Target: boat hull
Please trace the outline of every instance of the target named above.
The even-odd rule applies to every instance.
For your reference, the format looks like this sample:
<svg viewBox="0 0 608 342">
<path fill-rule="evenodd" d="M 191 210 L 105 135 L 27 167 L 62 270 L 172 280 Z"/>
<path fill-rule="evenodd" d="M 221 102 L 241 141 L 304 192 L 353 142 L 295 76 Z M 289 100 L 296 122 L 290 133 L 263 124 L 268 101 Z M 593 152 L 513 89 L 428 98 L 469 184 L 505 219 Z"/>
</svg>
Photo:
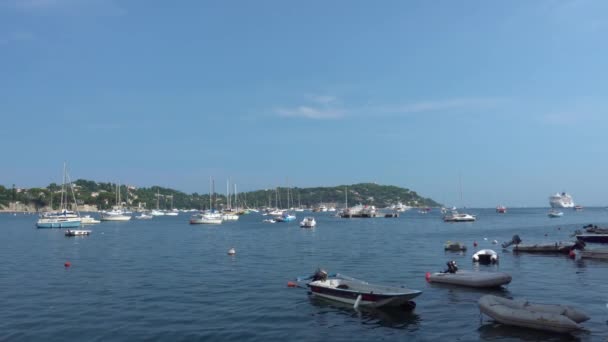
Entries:
<svg viewBox="0 0 608 342">
<path fill-rule="evenodd" d="M 412 299 L 423 293 L 421 291 L 378 285 L 374 285 L 358 281 L 347 281 L 339 279 L 330 279 L 323 281 L 314 281 L 308 284 L 311 295 L 347 304 L 355 305 L 358 300 L 358 305 L 362 306 L 375 308 L 388 307 L 398 307 L 406 304 Z"/>
<path fill-rule="evenodd" d="M 581 235 L 576 235 L 576 238 L 581 241 L 595 243 L 608 243 L 608 234 L 579 234 Z"/>
<path fill-rule="evenodd" d="M 501 272 L 477 272 L 462 270 L 460 270 L 455 273 L 434 273 L 430 275 L 429 282 L 463 286 L 478 288 L 489 288 L 498 287 L 511 283 L 512 278 L 509 274 Z"/>
<path fill-rule="evenodd" d="M 590 318 L 586 315 L 570 307 L 560 305 L 542 304 L 532 304 L 527 302 L 517 301 L 491 295 L 485 295 L 478 301 L 480 311 L 502 324 L 529 328 L 560 333 L 569 333 L 583 328 L 577 324 Z"/>
<path fill-rule="evenodd" d="M 131 216 L 120 216 L 116 215 L 118 216 L 103 216 L 99 219 L 102 221 L 127 221 L 131 220 Z"/>
<path fill-rule="evenodd" d="M 81 226 L 81 221 L 79 220 L 40 220 L 36 223 L 37 228 L 76 228 Z"/>
</svg>

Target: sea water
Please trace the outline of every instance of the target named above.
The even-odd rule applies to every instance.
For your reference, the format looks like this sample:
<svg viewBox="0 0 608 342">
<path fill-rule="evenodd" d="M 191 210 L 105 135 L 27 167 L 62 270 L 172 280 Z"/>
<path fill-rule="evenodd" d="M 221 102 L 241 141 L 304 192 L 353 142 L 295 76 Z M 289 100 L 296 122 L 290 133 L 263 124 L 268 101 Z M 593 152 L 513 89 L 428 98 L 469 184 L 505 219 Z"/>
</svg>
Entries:
<svg viewBox="0 0 608 342">
<path fill-rule="evenodd" d="M 471 223 L 444 223 L 437 209 L 423 215 L 414 210 L 402 214 L 400 218 L 341 219 L 326 213 L 300 213 L 295 223 L 262 223 L 265 217 L 255 213 L 242 216 L 239 221 L 217 225 L 188 225 L 188 215 L 121 222 L 106 222 L 90 227 L 92 235 L 83 237 L 64 237 L 64 229 L 35 229 L 35 215 L 0 214 L 0 341 L 122 341 L 145 340 L 264 341 L 287 340 L 375 341 L 380 340 L 459 341 L 537 341 L 608 340 L 608 262 L 595 260 L 573 260 L 563 255 L 518 254 L 502 250 L 493 240 L 503 243 L 517 233 L 525 243 L 569 241 L 571 232 L 589 223 L 601 225 L 608 221 L 608 209 L 587 207 L 584 211 L 565 210 L 563 218 L 549 219 L 546 209 L 534 209 L 511 209 L 505 214 L 496 214 L 493 209 L 471 209 L 466 211 L 478 215 L 478 221 Z M 376 283 L 405 286 L 422 291 L 414 311 L 356 311 L 351 307 L 308 297 L 306 289 L 286 287 L 287 282 L 298 276 L 311 274 L 318 267 Z M 569 336 L 500 325 L 481 315 L 476 301 L 486 293 L 536 302 L 574 305 L 590 315 L 591 320 L 581 324 L 587 329 Z M 426 283 L 424 273 L 443 270 L 448 260 L 456 260 L 460 268 L 507 272 L 514 278 L 504 290 L 480 290 Z M 471 262 L 475 241 L 478 249 L 489 248 L 499 252 L 499 265 L 479 266 Z M 444 252 L 443 245 L 447 240 L 464 242 L 469 248 L 465 253 Z M 304 215 L 314 215 L 319 225 L 313 229 L 300 229 L 297 223 Z M 229 248 L 235 248 L 235 256 L 226 255 Z M 69 260 L 71 267 L 63 266 Z"/>
</svg>

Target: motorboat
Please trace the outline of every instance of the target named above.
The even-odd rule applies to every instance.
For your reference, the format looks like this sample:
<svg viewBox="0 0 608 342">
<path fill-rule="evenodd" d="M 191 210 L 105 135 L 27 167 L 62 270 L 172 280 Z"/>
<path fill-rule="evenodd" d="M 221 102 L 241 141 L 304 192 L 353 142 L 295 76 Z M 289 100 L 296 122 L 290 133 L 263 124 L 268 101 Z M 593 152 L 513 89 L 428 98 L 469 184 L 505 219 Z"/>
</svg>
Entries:
<svg viewBox="0 0 608 342">
<path fill-rule="evenodd" d="M 37 228 L 76 228 L 81 226 L 81 218 L 53 217 L 43 217 L 38 220 L 36 224 Z"/>
<path fill-rule="evenodd" d="M 553 208 L 571 208 L 575 207 L 573 200 L 571 196 L 565 192 L 561 192 L 563 193 L 557 193 L 554 195 L 549 197 L 550 205 Z"/>
<path fill-rule="evenodd" d="M 70 236 L 68 237 L 77 236 L 86 236 L 91 234 L 91 230 L 73 230 L 67 229 L 65 233 L 65 236 Z"/>
<path fill-rule="evenodd" d="M 485 295 L 478 300 L 480 311 L 498 322 L 506 325 L 522 327 L 559 333 L 569 333 L 583 328 L 578 324 L 589 319 L 587 315 L 580 311 L 572 307 L 558 304 L 539 304 L 533 303 L 523 300 L 513 300 L 492 295 Z"/>
<path fill-rule="evenodd" d="M 157 209 L 153 210 L 149 213 L 153 216 L 165 216 L 165 212 L 164 212 L 160 210 Z"/>
<path fill-rule="evenodd" d="M 472 257 L 473 262 L 477 262 L 481 263 L 488 264 L 492 263 L 493 264 L 498 262 L 498 254 L 494 251 L 490 249 L 483 249 L 478 251 L 477 251 Z"/>
<path fill-rule="evenodd" d="M 574 205 L 574 210 L 577 211 L 581 211 L 585 208 L 584 207 L 580 205 L 576 205 L 575 207 Z"/>
<path fill-rule="evenodd" d="M 538 253 L 559 253 L 566 254 L 570 253 L 573 249 L 584 249 L 584 242 L 560 242 L 528 244 L 523 244 L 522 241 L 518 235 L 514 235 L 511 241 L 504 242 L 501 247 L 505 249 L 512 245 L 513 245 L 513 252 Z"/>
<path fill-rule="evenodd" d="M 478 288 L 489 288 L 498 287 L 511 283 L 512 278 L 509 274 L 502 272 L 491 272 L 477 271 L 459 270 L 454 260 L 447 263 L 448 267 L 444 272 L 427 273 L 426 278 L 428 282 L 440 283 Z"/>
<path fill-rule="evenodd" d="M 558 218 L 563 216 L 563 212 L 555 210 L 550 210 L 548 214 L 548 217 L 553 218 Z"/>
<path fill-rule="evenodd" d="M 305 217 L 300 223 L 300 227 L 305 228 L 314 228 L 316 225 L 316 221 L 314 217 Z"/>
<path fill-rule="evenodd" d="M 101 222 L 101 221 L 94 218 L 89 215 L 84 215 L 86 216 L 81 217 L 81 224 L 84 225 L 93 224 L 97 224 Z"/>
<path fill-rule="evenodd" d="M 294 221 L 296 220 L 296 216 L 288 213 L 287 210 L 280 215 L 275 217 L 274 220 L 277 222 L 289 222 Z"/>
<path fill-rule="evenodd" d="M 507 212 L 507 208 L 505 206 L 501 205 L 500 205 L 496 207 L 496 213 L 498 213 L 503 214 Z"/>
<path fill-rule="evenodd" d="M 404 212 L 412 208 L 412 207 L 409 206 L 402 203 L 403 202 L 398 202 L 398 203 L 391 206 L 390 209 L 399 212 Z"/>
<path fill-rule="evenodd" d="M 584 259 L 595 259 L 608 260 L 608 250 L 601 250 L 595 249 L 597 250 L 585 250 L 580 252 L 580 257 Z"/>
<path fill-rule="evenodd" d="M 153 218 L 155 216 L 148 214 L 147 214 L 144 212 L 142 212 L 139 216 L 135 216 L 136 219 L 141 220 L 148 220 Z"/>
<path fill-rule="evenodd" d="M 585 242 L 596 243 L 608 243 L 608 234 L 596 234 L 584 233 L 582 234 L 577 234 L 576 236 L 577 240 Z"/>
<path fill-rule="evenodd" d="M 264 219 L 263 222 L 266 223 L 276 223 L 277 221 L 273 219 Z"/>
<path fill-rule="evenodd" d="M 319 270 L 312 276 L 304 280 L 312 280 L 307 285 L 313 297 L 318 297 L 352 305 L 357 309 L 359 306 L 377 308 L 386 307 L 398 307 L 410 305 L 412 299 L 420 295 L 423 292 L 403 287 L 389 286 L 373 284 L 343 275 L 337 274 L 330 276 L 323 270 Z"/>
<path fill-rule="evenodd" d="M 226 212 L 221 215 L 222 220 L 227 221 L 236 221 L 239 219 L 239 215 L 230 213 L 228 212 Z"/>
<path fill-rule="evenodd" d="M 102 212 L 100 218 L 101 221 L 127 221 L 131 220 L 132 216 L 126 214 L 123 210 L 119 209 L 115 209 L 111 211 Z"/>
<path fill-rule="evenodd" d="M 444 250 L 449 251 L 466 251 L 467 249 L 466 245 L 460 242 L 456 242 L 448 241 L 444 244 Z"/>
<path fill-rule="evenodd" d="M 452 209 L 451 213 L 444 216 L 443 219 L 446 222 L 471 222 L 476 221 L 476 216 L 470 214 L 464 213 L 458 213 L 457 211 L 453 210 Z"/>
<path fill-rule="evenodd" d="M 196 214 L 191 217 L 189 222 L 191 223 L 189 224 L 221 224 L 223 221 L 220 214 L 218 213 L 199 213 L 201 214 Z"/>
</svg>

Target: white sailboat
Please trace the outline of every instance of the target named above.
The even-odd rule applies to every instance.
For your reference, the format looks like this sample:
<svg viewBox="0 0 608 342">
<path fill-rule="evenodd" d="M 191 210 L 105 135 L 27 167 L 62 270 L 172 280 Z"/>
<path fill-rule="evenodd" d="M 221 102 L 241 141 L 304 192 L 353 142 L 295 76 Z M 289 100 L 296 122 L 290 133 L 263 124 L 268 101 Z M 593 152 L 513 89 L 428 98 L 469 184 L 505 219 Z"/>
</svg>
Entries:
<svg viewBox="0 0 608 342">
<path fill-rule="evenodd" d="M 208 211 L 199 213 L 191 216 L 189 223 L 192 224 L 210 224 L 217 225 L 222 223 L 223 221 L 220 213 L 215 211 L 213 205 L 212 197 L 212 193 L 214 193 L 214 188 L 212 179 L 210 176 L 210 191 L 209 198 L 210 210 Z"/>
<path fill-rule="evenodd" d="M 67 207 L 68 205 L 68 193 L 66 189 L 68 185 L 72 193 L 73 205 L 77 210 L 77 204 L 75 195 L 71 180 L 67 171 L 66 164 L 64 161 L 63 180 L 61 191 L 61 197 L 60 210 L 56 212 L 43 213 L 37 222 L 36 226 L 39 228 L 71 228 L 80 227 L 81 223 L 81 219 L 78 211 L 69 211 Z M 52 200 L 52 192 L 51 194 L 51 202 Z"/>
<path fill-rule="evenodd" d="M 121 199 L 120 187 L 120 183 L 117 183 L 117 205 L 110 211 L 102 212 L 100 219 L 102 221 L 129 221 L 132 217 L 126 213 L 122 206 Z"/>
</svg>

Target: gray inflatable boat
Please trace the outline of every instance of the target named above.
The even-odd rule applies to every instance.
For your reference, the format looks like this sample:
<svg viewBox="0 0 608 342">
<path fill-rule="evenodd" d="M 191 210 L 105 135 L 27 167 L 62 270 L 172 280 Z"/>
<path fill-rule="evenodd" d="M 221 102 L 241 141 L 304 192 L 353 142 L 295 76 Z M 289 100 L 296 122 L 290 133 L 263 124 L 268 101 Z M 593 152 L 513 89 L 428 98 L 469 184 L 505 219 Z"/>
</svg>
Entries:
<svg viewBox="0 0 608 342">
<path fill-rule="evenodd" d="M 431 274 L 428 278 L 429 282 L 450 284 L 478 288 L 488 288 L 497 287 L 511 283 L 512 278 L 509 274 L 501 272 L 488 272 L 478 271 L 478 272 L 463 270 L 459 270 L 454 273 L 442 273 L 440 272 Z"/>
<path fill-rule="evenodd" d="M 583 328 L 578 324 L 589 319 L 587 315 L 569 306 L 554 304 L 540 304 L 519 300 L 511 300 L 506 298 L 489 295 L 482 296 L 478 303 L 481 312 L 492 318 L 502 324 L 529 328 L 560 333 L 569 333 Z"/>
</svg>

